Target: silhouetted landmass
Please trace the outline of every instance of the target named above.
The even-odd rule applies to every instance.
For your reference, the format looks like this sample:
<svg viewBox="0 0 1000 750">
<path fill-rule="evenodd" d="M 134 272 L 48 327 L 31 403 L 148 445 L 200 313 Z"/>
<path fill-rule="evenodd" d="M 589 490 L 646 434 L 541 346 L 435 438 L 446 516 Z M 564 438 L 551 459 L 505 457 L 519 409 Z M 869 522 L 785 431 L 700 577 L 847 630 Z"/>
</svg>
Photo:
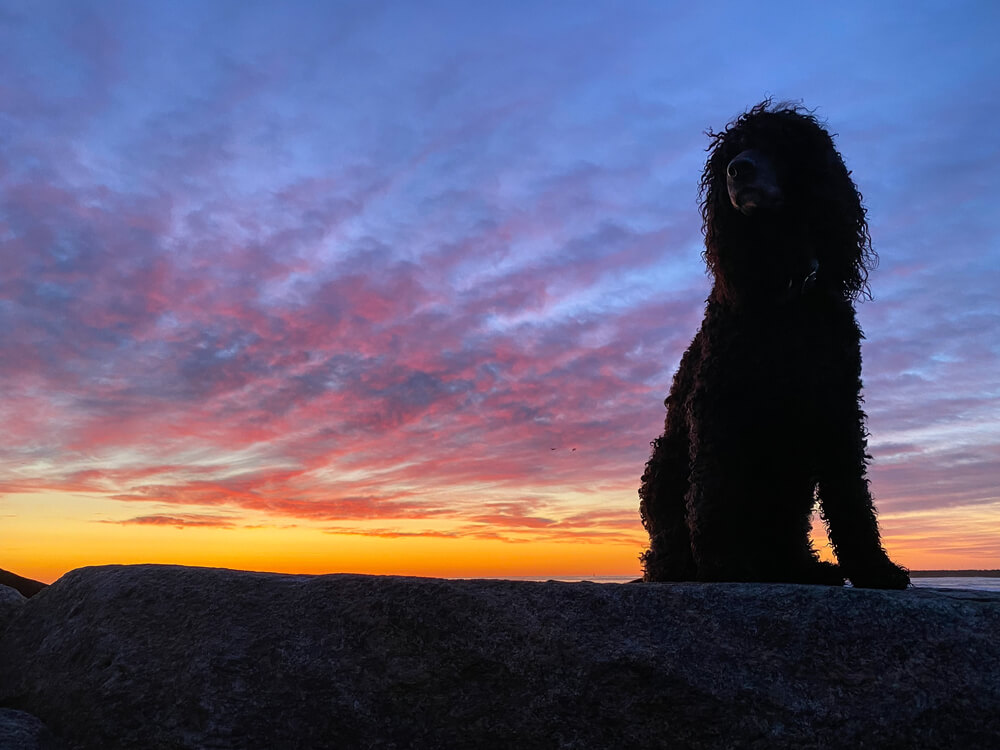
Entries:
<svg viewBox="0 0 1000 750">
<path fill-rule="evenodd" d="M 18 590 L 24 597 L 30 597 L 45 588 L 47 584 L 20 576 L 6 570 L 0 569 L 0 584 Z"/>
<path fill-rule="evenodd" d="M 841 748 L 995 748 L 1000 731 L 1000 592 L 928 589 L 887 591 L 779 584 L 611 584 L 428 579 L 348 575 L 304 576 L 165 566 L 112 566 L 72 571 L 30 601 L 8 590 L 9 625 L 0 638 L 0 726 L 39 738 L 50 729 L 60 749 L 81 750 L 116 748 L 487 748 L 784 748 L 837 750 Z"/>
</svg>

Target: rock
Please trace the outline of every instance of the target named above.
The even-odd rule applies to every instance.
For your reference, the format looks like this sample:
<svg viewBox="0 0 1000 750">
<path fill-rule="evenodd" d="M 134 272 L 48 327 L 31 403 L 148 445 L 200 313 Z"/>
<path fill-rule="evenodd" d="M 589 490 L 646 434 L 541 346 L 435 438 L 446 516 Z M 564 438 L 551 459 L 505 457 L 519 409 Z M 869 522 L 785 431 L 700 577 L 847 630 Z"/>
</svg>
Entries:
<svg viewBox="0 0 1000 750">
<path fill-rule="evenodd" d="M 39 719 L 25 712 L 11 709 L 0 709 L 0 750 L 54 750 L 57 746 L 50 732 Z"/>
<path fill-rule="evenodd" d="M 24 596 L 29 598 L 48 586 L 47 584 L 20 576 L 0 568 L 0 585 L 10 587 L 16 590 Z"/>
<path fill-rule="evenodd" d="M 26 600 L 17 590 L 4 585 L 0 585 L 0 633 L 1 635 L 10 622 L 21 612 Z"/>
<path fill-rule="evenodd" d="M 310 577 L 163 566 L 109 567 L 74 570 L 28 603 L 0 641 L 0 705 L 24 709 L 41 718 L 70 748 L 617 748 L 700 747 L 767 748 L 995 748 L 1000 722 L 1000 593 L 911 590 L 900 592 L 764 584 L 577 584 L 446 580 L 340 575 Z"/>
</svg>

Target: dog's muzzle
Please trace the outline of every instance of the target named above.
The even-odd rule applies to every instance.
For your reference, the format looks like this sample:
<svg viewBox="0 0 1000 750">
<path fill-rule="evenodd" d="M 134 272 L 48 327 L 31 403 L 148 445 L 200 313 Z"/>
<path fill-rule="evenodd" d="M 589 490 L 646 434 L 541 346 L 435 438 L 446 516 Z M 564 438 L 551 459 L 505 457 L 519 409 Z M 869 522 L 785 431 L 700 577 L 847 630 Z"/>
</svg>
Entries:
<svg viewBox="0 0 1000 750">
<path fill-rule="evenodd" d="M 779 208 L 783 202 L 783 195 L 773 163 L 766 155 L 754 149 L 749 149 L 740 153 L 729 162 L 726 169 L 727 189 L 732 206 L 743 214 L 748 216 L 762 210 L 767 211 Z"/>
</svg>

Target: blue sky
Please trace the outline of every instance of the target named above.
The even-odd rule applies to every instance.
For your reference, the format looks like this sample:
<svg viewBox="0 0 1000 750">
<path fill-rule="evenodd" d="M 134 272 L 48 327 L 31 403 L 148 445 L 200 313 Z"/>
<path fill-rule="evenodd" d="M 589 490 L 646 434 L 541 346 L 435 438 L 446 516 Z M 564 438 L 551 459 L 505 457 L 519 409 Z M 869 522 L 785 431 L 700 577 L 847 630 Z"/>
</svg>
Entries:
<svg viewBox="0 0 1000 750">
<path fill-rule="evenodd" d="M 0 448 L 0 509 L 8 530 L 29 528 L 43 504 L 84 525 L 199 527 L 307 527 L 328 535 L 448 537 L 520 543 L 601 543 L 641 552 L 636 490 L 674 367 L 697 327 L 709 285 L 702 263 L 696 188 L 708 142 L 706 135 L 766 96 L 801 101 L 826 120 L 864 196 L 880 266 L 870 279 L 875 299 L 860 306 L 874 487 L 890 552 L 923 567 L 1000 567 L 1000 410 L 998 400 L 1000 221 L 997 210 L 1000 6 L 990 2 L 778 3 L 563 2 L 527 3 L 0 2 L 0 412 L 7 436 Z"/>
</svg>

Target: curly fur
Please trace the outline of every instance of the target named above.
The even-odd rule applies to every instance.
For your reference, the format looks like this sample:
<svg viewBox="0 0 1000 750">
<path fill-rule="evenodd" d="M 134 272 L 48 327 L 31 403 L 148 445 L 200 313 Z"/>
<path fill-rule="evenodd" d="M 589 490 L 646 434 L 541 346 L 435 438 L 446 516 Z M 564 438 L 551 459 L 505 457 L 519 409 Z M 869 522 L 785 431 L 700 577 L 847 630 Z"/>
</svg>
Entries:
<svg viewBox="0 0 1000 750">
<path fill-rule="evenodd" d="M 701 327 L 682 359 L 668 398 L 664 433 L 654 441 L 639 491 L 641 516 L 651 543 L 642 557 L 645 580 L 781 581 L 843 585 L 845 576 L 857 587 L 906 588 L 909 573 L 890 561 L 882 546 L 867 477 L 867 435 L 861 395 L 861 333 L 852 304 L 868 292 L 868 271 L 876 264 L 861 197 L 829 133 L 802 107 L 765 100 L 732 122 L 720 133 L 709 132 L 710 152 L 700 183 L 706 265 L 714 281 Z M 818 501 L 839 565 L 820 562 L 809 538 L 812 511 Z"/>
</svg>

